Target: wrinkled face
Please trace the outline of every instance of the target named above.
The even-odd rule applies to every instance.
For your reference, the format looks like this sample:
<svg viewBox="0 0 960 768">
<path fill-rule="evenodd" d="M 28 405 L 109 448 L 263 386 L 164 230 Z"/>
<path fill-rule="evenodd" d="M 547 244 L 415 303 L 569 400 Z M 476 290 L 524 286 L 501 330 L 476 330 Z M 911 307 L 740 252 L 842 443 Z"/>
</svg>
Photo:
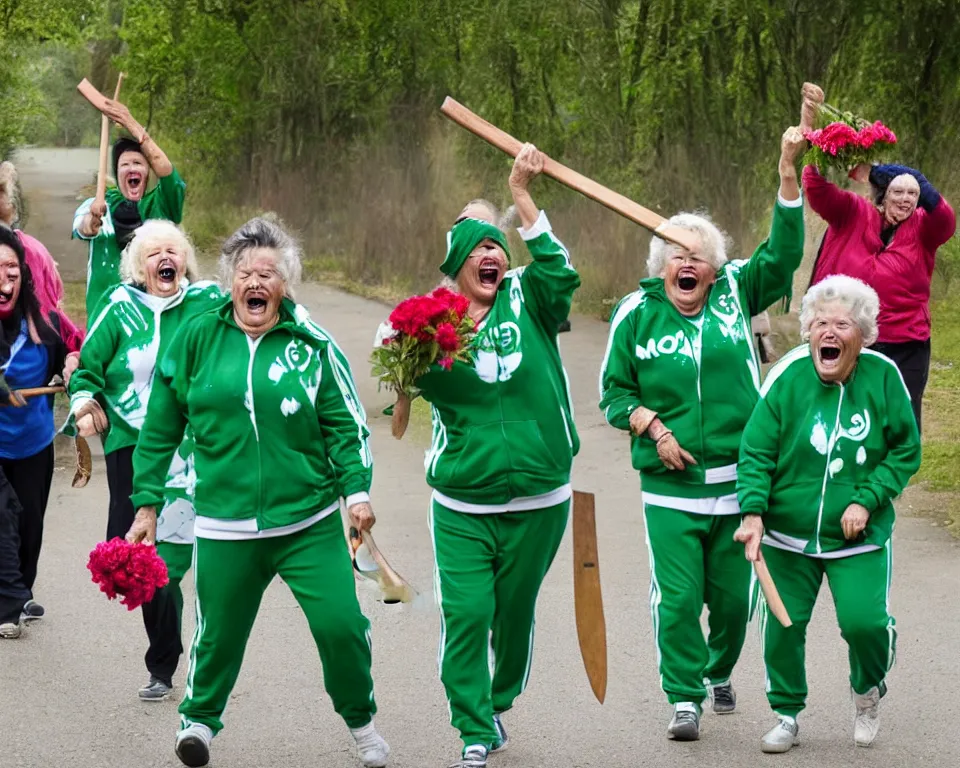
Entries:
<svg viewBox="0 0 960 768">
<path fill-rule="evenodd" d="M 710 262 L 701 257 L 699 247 L 693 251 L 677 250 L 667 261 L 663 275 L 665 290 L 669 299 L 683 316 L 695 316 L 702 311 L 711 287 L 716 279 L 716 271 Z"/>
<path fill-rule="evenodd" d="M 493 305 L 498 288 L 508 268 L 508 261 L 502 248 L 491 240 L 485 239 L 474 248 L 455 278 L 460 292 L 472 302 L 483 305 Z"/>
<path fill-rule="evenodd" d="M 850 310 L 840 302 L 832 302 L 822 305 L 814 317 L 810 330 L 810 347 L 815 367 L 822 381 L 830 383 L 843 383 L 848 379 L 855 366 L 863 346 L 863 336 L 860 328 L 851 315 Z"/>
<path fill-rule="evenodd" d="M 10 316 L 13 312 L 17 302 L 21 288 L 21 272 L 19 263 L 15 252 L 8 245 L 0 245 L 0 319 Z"/>
<path fill-rule="evenodd" d="M 146 289 L 149 294 L 166 298 L 176 294 L 186 273 L 186 257 L 180 244 L 172 240 L 167 241 L 159 240 L 147 246 L 144 266 Z"/>
<path fill-rule="evenodd" d="M 121 194 L 128 200 L 132 202 L 138 202 L 143 196 L 146 190 L 149 168 L 145 156 L 139 152 L 127 151 L 120 155 L 117 169 L 118 183 Z"/>
<path fill-rule="evenodd" d="M 277 267 L 278 254 L 273 248 L 256 248 L 247 252 L 235 268 L 231 292 L 235 317 L 239 326 L 250 335 L 256 337 L 273 327 L 278 322 L 280 304 L 285 292 L 285 283 Z"/>
<path fill-rule="evenodd" d="M 894 178 L 889 184 L 881 205 L 882 214 L 886 222 L 891 225 L 897 225 L 908 219 L 914 212 L 917 206 L 920 191 L 918 183 L 914 177 L 908 174 L 904 174 Z"/>
</svg>

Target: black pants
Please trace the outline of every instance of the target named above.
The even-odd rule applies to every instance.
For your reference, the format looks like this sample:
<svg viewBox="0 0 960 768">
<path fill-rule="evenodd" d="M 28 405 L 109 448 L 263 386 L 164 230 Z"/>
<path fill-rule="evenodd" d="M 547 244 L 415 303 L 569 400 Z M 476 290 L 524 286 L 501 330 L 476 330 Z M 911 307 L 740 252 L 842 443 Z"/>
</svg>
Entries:
<svg viewBox="0 0 960 768">
<path fill-rule="evenodd" d="M 6 476 L 20 505 L 19 527 L 19 563 L 24 587 L 32 592 L 35 581 L 42 544 L 44 518 L 52 482 L 54 463 L 54 450 L 52 442 L 48 447 L 29 457 L 22 459 L 0 459 L 0 468 Z"/>
<path fill-rule="evenodd" d="M 176 604 L 168 588 L 157 590 L 152 601 L 142 606 L 141 610 L 149 644 L 144 660 L 150 674 L 170 686 L 183 650 Z M 124 538 L 134 520 L 135 512 L 131 501 L 133 477 L 133 446 L 108 453 L 105 458 L 110 497 L 107 532 L 107 541 L 115 537 Z"/>
<path fill-rule="evenodd" d="M 0 469 L 0 624 L 11 622 L 17 624 L 24 605 L 31 596 L 30 590 L 25 587 L 21 574 L 19 557 L 20 541 L 19 527 L 21 514 L 21 506 L 12 486 L 2 469 Z"/>
<path fill-rule="evenodd" d="M 923 341 L 913 341 L 898 343 L 876 343 L 870 348 L 885 355 L 894 361 L 898 368 L 909 392 L 918 427 L 921 430 L 921 420 L 922 398 L 928 379 L 931 351 L 930 339 Z"/>
</svg>

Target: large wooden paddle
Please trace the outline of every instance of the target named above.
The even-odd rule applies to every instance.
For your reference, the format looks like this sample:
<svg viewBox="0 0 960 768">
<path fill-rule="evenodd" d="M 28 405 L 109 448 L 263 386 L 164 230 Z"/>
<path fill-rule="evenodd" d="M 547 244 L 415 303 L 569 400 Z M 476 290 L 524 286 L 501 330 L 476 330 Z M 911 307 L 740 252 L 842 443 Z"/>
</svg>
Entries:
<svg viewBox="0 0 960 768">
<path fill-rule="evenodd" d="M 662 238 L 688 249 L 697 248 L 698 242 L 696 236 L 686 230 L 669 225 L 665 218 L 639 204 L 544 155 L 544 174 L 590 198 L 630 220 L 646 228 Z M 512 157 L 516 157 L 523 145 L 520 141 L 480 117 L 452 98 L 446 97 L 440 111 L 445 116 Z"/>
<path fill-rule="evenodd" d="M 600 578 L 595 517 L 595 499 L 594 494 L 574 491 L 573 500 L 573 541 L 575 610 L 578 639 L 584 666 L 594 694 L 600 703 L 604 703 L 607 681 L 607 644 Z"/>
<path fill-rule="evenodd" d="M 102 114 L 101 121 L 99 164 L 96 194 L 95 201 L 105 204 L 105 196 L 108 168 L 110 119 L 106 114 Z M 78 91 L 96 108 L 102 113 L 105 105 L 106 99 L 85 77 L 77 87 Z M 118 100 L 121 86 L 124 78 L 124 73 L 120 72 L 118 77 L 113 100 Z"/>
</svg>

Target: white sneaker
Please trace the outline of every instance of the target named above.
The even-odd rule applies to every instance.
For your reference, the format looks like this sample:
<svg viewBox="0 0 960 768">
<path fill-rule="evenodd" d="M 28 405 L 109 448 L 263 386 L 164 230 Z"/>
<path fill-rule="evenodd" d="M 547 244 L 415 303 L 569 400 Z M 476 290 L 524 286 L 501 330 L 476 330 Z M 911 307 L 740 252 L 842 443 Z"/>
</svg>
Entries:
<svg viewBox="0 0 960 768">
<path fill-rule="evenodd" d="M 780 716 L 777 725 L 765 734 L 761 742 L 761 751 L 765 753 L 784 753 L 799 744 L 798 732 L 799 728 L 795 719 Z"/>
<path fill-rule="evenodd" d="M 856 711 L 854 727 L 854 737 L 856 745 L 862 747 L 870 747 L 878 734 L 880 725 L 879 712 L 880 693 L 878 688 L 874 687 L 864 695 L 853 693 L 853 699 L 856 706 Z"/>
<path fill-rule="evenodd" d="M 208 726 L 198 723 L 192 723 L 178 733 L 176 743 L 176 753 L 182 763 L 190 768 L 201 768 L 209 763 L 209 749 L 213 736 L 213 732 Z"/>
<path fill-rule="evenodd" d="M 387 761 L 390 749 L 387 743 L 377 731 L 372 720 L 368 725 L 357 729 L 349 729 L 356 742 L 359 759 L 366 768 L 383 768 L 387 765 Z"/>
<path fill-rule="evenodd" d="M 22 633 L 22 622 L 8 622 L 6 623 L 0 624 L 0 639 L 18 639 Z"/>
</svg>

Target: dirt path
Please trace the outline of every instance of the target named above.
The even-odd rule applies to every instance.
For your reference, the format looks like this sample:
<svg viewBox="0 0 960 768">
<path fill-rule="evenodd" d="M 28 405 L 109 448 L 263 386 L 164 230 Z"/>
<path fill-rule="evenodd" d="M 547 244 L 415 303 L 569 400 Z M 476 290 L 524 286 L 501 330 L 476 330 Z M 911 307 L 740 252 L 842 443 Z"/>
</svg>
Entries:
<svg viewBox="0 0 960 768">
<path fill-rule="evenodd" d="M 730 767 L 760 764 L 759 738 L 771 724 L 755 626 L 734 677 L 739 695 L 738 714 L 723 718 L 705 714 L 702 740 L 695 744 L 668 743 L 663 732 L 670 714 L 659 689 L 647 602 L 648 574 L 637 477 L 629 465 L 626 438 L 603 425 L 597 405 L 596 377 L 608 330 L 606 324 L 576 317 L 573 332 L 561 337 L 583 443 L 574 474 L 575 486 L 597 494 L 601 570 L 608 627 L 610 680 L 605 706 L 592 698 L 579 656 L 574 622 L 569 531 L 541 595 L 535 660 L 529 689 L 505 720 L 513 738 L 508 752 L 490 759 L 491 768 L 662 768 L 698 765 Z M 36 596 L 48 607 L 48 618 L 18 641 L 0 644 L 0 733 L 4 733 L 6 763 L 23 768 L 117 768 L 179 765 L 172 752 L 177 700 L 147 706 L 136 701 L 136 689 L 143 681 L 144 636 L 140 619 L 101 597 L 85 572 L 86 555 L 104 532 L 107 492 L 102 459 L 98 458 L 90 487 L 79 492 L 69 487 L 70 471 L 56 471 Z M 860 751 L 853 746 L 846 655 L 828 593 L 823 593 L 808 634 L 808 675 L 811 693 L 801 723 L 802 747 L 772 761 L 784 766 L 897 768 L 960 765 L 960 748 L 946 718 L 954 691 L 954 667 L 960 655 L 959 544 L 924 520 L 902 518 L 897 527 L 892 605 L 900 633 L 898 661 L 883 708 L 883 732 L 874 748 Z M 304 620 L 285 585 L 277 581 L 267 593 L 226 718 L 226 728 L 214 743 L 214 766 L 273 768 L 343 768 L 355 765 L 344 728 L 324 694 L 319 664 Z M 387 310 L 379 304 L 312 284 L 303 288 L 299 297 L 335 336 L 352 363 L 373 432 L 378 542 L 399 571 L 425 592 L 431 585 L 431 546 L 426 522 L 429 493 L 423 478 L 424 444 L 391 439 L 388 419 L 379 413 L 388 402 L 368 376 L 366 360 L 375 329 Z M 362 594 L 373 628 L 378 724 L 392 746 L 397 768 L 439 768 L 453 761 L 457 745 L 436 671 L 437 614 L 433 608 L 388 608 Z M 194 629 L 193 609 L 185 611 L 185 637 Z M 175 681 L 181 694 L 184 668 Z"/>
</svg>

